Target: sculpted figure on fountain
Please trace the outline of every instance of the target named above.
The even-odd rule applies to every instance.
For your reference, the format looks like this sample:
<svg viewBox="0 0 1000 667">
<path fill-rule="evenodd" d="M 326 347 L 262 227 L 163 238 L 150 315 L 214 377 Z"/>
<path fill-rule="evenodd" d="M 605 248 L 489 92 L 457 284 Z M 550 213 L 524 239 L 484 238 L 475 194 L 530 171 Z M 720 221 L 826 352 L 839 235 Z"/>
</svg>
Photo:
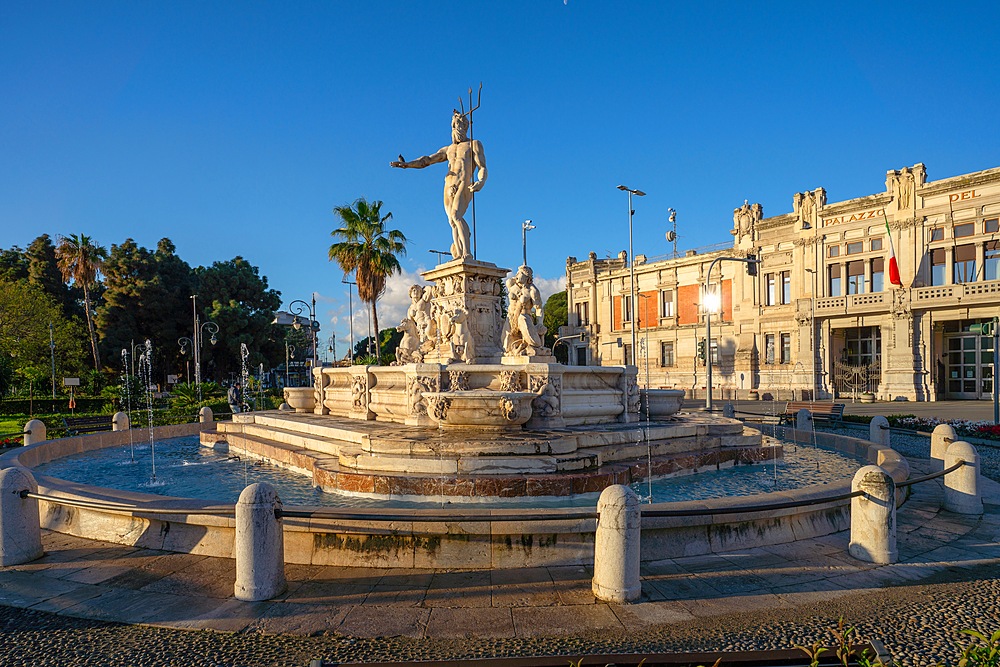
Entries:
<svg viewBox="0 0 1000 667">
<path fill-rule="evenodd" d="M 510 302 L 507 319 L 502 337 L 505 354 L 509 356 L 547 356 L 552 353 L 544 346 L 543 338 L 546 330 L 543 324 L 543 304 L 540 292 L 533 283 L 533 270 L 527 266 L 521 266 L 513 276 L 506 281 Z"/>
<path fill-rule="evenodd" d="M 474 363 L 475 356 L 474 340 L 470 330 L 468 319 L 469 314 L 467 310 L 461 308 L 457 308 L 452 311 L 451 320 L 452 328 L 450 341 L 451 349 L 451 358 L 463 361 L 468 364 Z"/>
</svg>

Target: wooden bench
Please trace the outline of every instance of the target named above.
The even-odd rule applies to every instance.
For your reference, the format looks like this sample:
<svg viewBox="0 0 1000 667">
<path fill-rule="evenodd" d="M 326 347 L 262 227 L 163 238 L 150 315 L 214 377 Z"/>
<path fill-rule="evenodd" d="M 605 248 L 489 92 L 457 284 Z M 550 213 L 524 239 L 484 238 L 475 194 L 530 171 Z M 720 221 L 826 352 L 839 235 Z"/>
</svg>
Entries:
<svg viewBox="0 0 1000 667">
<path fill-rule="evenodd" d="M 794 402 L 795 401 L 786 403 L 785 413 L 782 416 L 782 421 L 788 423 L 793 423 L 799 411 L 804 409 L 809 411 L 814 422 L 824 422 L 836 424 L 842 424 L 845 404 L 841 403 L 825 402 L 810 402 L 806 401 Z"/>
<path fill-rule="evenodd" d="M 111 416 L 92 416 L 88 417 L 73 417 L 63 418 L 63 424 L 69 436 L 98 432 L 111 431 L 113 427 L 113 420 Z"/>
</svg>

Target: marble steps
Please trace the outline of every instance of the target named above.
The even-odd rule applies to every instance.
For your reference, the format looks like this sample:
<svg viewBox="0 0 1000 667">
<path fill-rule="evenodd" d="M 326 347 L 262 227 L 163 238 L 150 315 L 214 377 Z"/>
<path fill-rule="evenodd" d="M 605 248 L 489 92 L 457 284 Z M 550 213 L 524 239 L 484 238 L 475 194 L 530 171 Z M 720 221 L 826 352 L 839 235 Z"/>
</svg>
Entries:
<svg viewBox="0 0 1000 667">
<path fill-rule="evenodd" d="M 357 421 L 352 422 L 346 427 L 341 427 L 333 418 L 309 419 L 290 419 L 282 415 L 273 415 L 266 413 L 256 413 L 252 415 L 254 424 L 284 431 L 300 433 L 306 436 L 314 436 L 321 439 L 334 440 L 359 445 L 370 436 L 365 429 L 376 426 L 371 422 Z"/>
<path fill-rule="evenodd" d="M 342 447 L 356 446 L 356 443 L 333 439 L 301 431 L 254 423 L 230 425 L 226 430 L 227 433 L 242 434 L 253 436 L 260 439 L 291 446 L 300 449 L 310 450 L 334 457 L 338 456 Z"/>
<path fill-rule="evenodd" d="M 224 435 L 230 450 L 266 460 L 274 464 L 304 474 L 314 476 L 314 469 L 320 467 L 331 472 L 337 472 L 339 468 L 337 457 L 307 448 L 271 439 L 247 432 L 241 432 L 234 429 L 227 431 Z M 206 434 L 211 438 L 211 431 Z M 202 442 L 207 442 L 204 436 Z M 223 435 L 219 432 L 216 437 Z"/>
<path fill-rule="evenodd" d="M 553 455 L 500 455 L 474 456 L 458 454 L 425 454 L 421 455 L 407 454 L 373 453 L 359 449 L 346 447 L 341 450 L 339 458 L 340 470 L 372 474 L 457 475 L 504 475 L 547 474 L 594 469 L 598 463 L 597 456 L 589 452 L 577 452 Z"/>
</svg>

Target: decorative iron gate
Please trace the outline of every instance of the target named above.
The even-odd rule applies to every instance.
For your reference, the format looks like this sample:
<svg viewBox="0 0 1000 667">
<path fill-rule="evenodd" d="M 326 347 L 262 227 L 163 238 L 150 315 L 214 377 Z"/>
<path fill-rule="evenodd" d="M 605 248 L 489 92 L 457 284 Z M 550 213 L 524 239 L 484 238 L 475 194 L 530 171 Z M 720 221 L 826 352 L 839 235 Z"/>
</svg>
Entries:
<svg viewBox="0 0 1000 667">
<path fill-rule="evenodd" d="M 841 398 L 850 397 L 855 401 L 864 393 L 877 394 L 880 385 L 881 375 L 881 361 L 880 356 L 875 356 L 870 364 L 853 365 L 840 361 L 834 361 L 833 368 L 833 383 L 837 396 Z"/>
</svg>

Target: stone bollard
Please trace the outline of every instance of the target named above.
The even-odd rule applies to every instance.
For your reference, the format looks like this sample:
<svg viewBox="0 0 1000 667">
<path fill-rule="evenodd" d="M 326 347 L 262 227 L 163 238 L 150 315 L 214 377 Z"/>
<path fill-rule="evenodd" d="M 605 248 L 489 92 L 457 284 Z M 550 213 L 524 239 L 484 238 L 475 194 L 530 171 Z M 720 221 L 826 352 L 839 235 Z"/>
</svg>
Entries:
<svg viewBox="0 0 1000 667">
<path fill-rule="evenodd" d="M 199 411 L 199 423 L 206 424 L 210 425 L 214 423 L 214 415 L 212 409 L 204 405 Z"/>
<path fill-rule="evenodd" d="M 41 420 L 33 419 L 25 424 L 24 429 L 23 444 L 26 446 L 47 440 L 47 430 L 45 425 Z"/>
<path fill-rule="evenodd" d="M 236 580 L 234 590 L 235 598 L 246 601 L 257 601 L 271 599 L 286 590 L 286 579 L 284 567 L 283 528 L 281 519 L 277 517 L 275 511 L 280 510 L 282 506 L 274 487 L 266 483 L 256 483 L 248 486 L 243 490 L 236 505 L 236 529 L 234 550 L 236 563 Z"/>
<path fill-rule="evenodd" d="M 127 413 L 119 411 L 114 414 L 112 418 L 112 431 L 126 431 L 130 429 L 130 421 Z"/>
<path fill-rule="evenodd" d="M 813 429 L 812 416 L 810 411 L 806 409 L 800 409 L 796 414 L 796 430 L 805 431 L 810 431 Z"/>
<path fill-rule="evenodd" d="M 732 403 L 724 403 L 723 412 L 723 417 L 732 419 L 735 418 L 735 408 Z"/>
<path fill-rule="evenodd" d="M 0 470 L 0 566 L 19 565 L 39 558 L 44 554 L 41 543 L 38 500 L 20 496 L 24 492 L 37 493 L 37 484 L 33 476 L 27 469 L 16 466 Z"/>
<path fill-rule="evenodd" d="M 983 513 L 983 503 L 979 486 L 979 476 L 980 460 L 976 448 L 966 441 L 958 441 L 953 443 L 948 447 L 944 460 L 944 468 L 946 469 L 961 461 L 967 462 L 962 467 L 944 476 L 944 509 L 960 514 L 979 515 Z"/>
<path fill-rule="evenodd" d="M 595 540 L 595 556 L 592 589 L 594 596 L 605 602 L 626 603 L 638 599 L 641 594 L 641 583 L 639 574 L 641 519 L 638 495 L 625 485 L 613 485 L 604 489 L 598 503 L 599 516 Z"/>
<path fill-rule="evenodd" d="M 947 450 L 952 443 L 958 440 L 958 438 L 954 428 L 947 424 L 939 424 L 933 430 L 931 436 L 931 445 L 930 458 L 937 466 L 938 471 L 944 469 L 944 461 Z"/>
<path fill-rule="evenodd" d="M 856 559 L 879 564 L 889 564 L 897 561 L 895 483 L 891 476 L 879 466 L 869 465 L 859 469 L 852 482 L 852 491 L 862 491 L 866 494 L 851 499 L 851 530 L 849 548 L 849 554 Z"/>
<path fill-rule="evenodd" d="M 879 446 L 890 447 L 890 436 L 889 423 L 886 417 L 882 416 L 876 416 L 871 419 L 869 430 L 869 441 Z"/>
</svg>

